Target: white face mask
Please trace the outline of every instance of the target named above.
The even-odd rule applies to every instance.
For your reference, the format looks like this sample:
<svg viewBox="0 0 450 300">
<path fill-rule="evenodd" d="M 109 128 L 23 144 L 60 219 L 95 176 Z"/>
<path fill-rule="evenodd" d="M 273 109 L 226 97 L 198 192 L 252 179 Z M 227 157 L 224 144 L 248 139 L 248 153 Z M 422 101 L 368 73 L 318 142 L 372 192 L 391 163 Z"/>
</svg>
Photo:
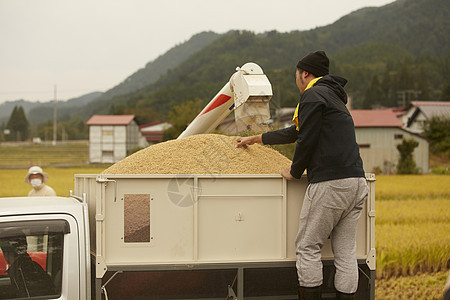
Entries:
<svg viewBox="0 0 450 300">
<path fill-rule="evenodd" d="M 42 184 L 42 180 L 38 178 L 34 178 L 36 179 L 31 179 L 30 184 L 34 187 L 32 188 L 36 188 L 38 187 Z"/>
</svg>

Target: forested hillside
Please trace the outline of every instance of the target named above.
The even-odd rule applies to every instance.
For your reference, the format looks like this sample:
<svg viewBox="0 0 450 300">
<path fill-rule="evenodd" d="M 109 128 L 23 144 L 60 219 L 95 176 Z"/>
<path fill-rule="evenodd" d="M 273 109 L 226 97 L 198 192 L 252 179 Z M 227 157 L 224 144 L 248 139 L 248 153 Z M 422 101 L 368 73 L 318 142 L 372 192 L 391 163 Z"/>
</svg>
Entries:
<svg viewBox="0 0 450 300">
<path fill-rule="evenodd" d="M 0 124 L 5 123 L 9 120 L 11 114 L 15 107 L 22 107 L 31 125 L 33 125 L 53 118 L 53 111 L 54 103 L 53 101 L 43 102 L 34 102 L 23 100 L 19 100 L 15 101 L 10 101 L 0 104 Z M 57 101 L 57 109 L 58 115 L 67 119 L 67 116 L 75 115 L 75 114 L 83 118 L 89 118 L 92 112 L 87 104 L 101 96 L 102 92 L 95 92 L 65 101 Z"/>
<path fill-rule="evenodd" d="M 127 78 L 123 82 L 84 105 L 74 105 L 60 110 L 57 117 L 63 122 L 76 116 L 76 123 L 87 119 L 94 114 L 135 114 L 140 123 L 152 122 L 158 120 L 168 120 L 168 115 L 176 105 L 195 103 L 198 110 L 208 102 L 229 79 L 237 67 L 251 61 L 261 65 L 272 84 L 274 93 L 271 104 L 273 110 L 279 103 L 283 107 L 296 105 L 299 96 L 295 83 L 295 66 L 298 60 L 309 52 L 320 49 L 325 50 L 331 59 L 330 72 L 349 79 L 346 89 L 352 101 L 353 108 L 371 108 L 400 106 L 414 99 L 427 100 L 450 100 L 450 81 L 448 75 L 450 71 L 450 2 L 443 0 L 399 0 L 379 8 L 365 8 L 354 12 L 329 25 L 305 31 L 280 32 L 274 31 L 257 34 L 247 31 L 237 30 L 222 34 L 203 32 L 174 47 Z M 32 125 L 52 118 L 50 109 L 41 107 L 35 108 L 30 112 L 31 108 L 25 107 L 25 112 Z M 48 131 L 51 125 L 40 124 L 36 132 L 42 136 L 44 129 Z M 303 19 L 299 18 L 299 28 Z"/>
<path fill-rule="evenodd" d="M 213 97 L 234 72 L 235 67 L 250 61 L 258 63 L 266 72 L 274 87 L 274 99 L 280 99 L 281 106 L 294 106 L 298 97 L 298 92 L 295 86 L 294 75 L 296 62 L 304 55 L 313 50 L 324 49 L 332 59 L 331 72 L 349 79 L 347 89 L 355 108 L 370 108 L 384 106 L 395 106 L 403 104 L 400 96 L 402 91 L 417 91 L 406 95 L 406 101 L 419 98 L 424 100 L 448 99 L 449 43 L 450 21 L 445 17 L 449 15 L 449 2 L 442 0 L 401 0 L 380 8 L 365 8 L 344 17 L 331 25 L 306 31 L 283 33 L 274 31 L 260 34 L 244 31 L 236 31 L 228 33 L 192 55 L 185 61 L 154 83 L 146 86 L 136 92 L 113 98 L 108 108 L 102 110 L 103 113 L 134 113 L 139 116 L 141 121 L 146 122 L 153 118 L 165 118 L 172 105 L 199 98 L 204 105 Z"/>
<path fill-rule="evenodd" d="M 169 70 L 177 66 L 191 55 L 195 53 L 221 36 L 219 34 L 211 32 L 203 32 L 193 36 L 186 41 L 173 47 L 164 54 L 152 61 L 146 64 L 144 68 L 138 70 L 127 78 L 122 82 L 104 93 L 95 92 L 65 101 L 59 101 L 57 107 L 59 119 L 66 120 L 71 117 L 76 116 L 86 120 L 95 113 L 102 110 L 105 107 L 109 107 L 109 101 L 116 96 L 131 93 L 147 85 L 155 82 L 164 74 Z M 29 118 L 31 124 L 36 124 L 53 118 L 53 101 L 45 102 L 33 102 L 22 100 L 16 101 L 9 101 L 0 105 L 0 124 L 6 122 L 9 118 L 15 106 L 22 106 L 26 114 Z M 95 99 L 95 103 L 91 101 Z"/>
<path fill-rule="evenodd" d="M 140 69 L 127 78 L 121 83 L 106 92 L 100 99 L 108 99 L 115 96 L 131 93 L 147 85 L 156 81 L 169 70 L 176 67 L 190 56 L 220 37 L 219 34 L 212 32 L 203 32 L 192 36 L 187 42 L 175 46 L 156 59 L 146 64 L 144 68 Z"/>
</svg>

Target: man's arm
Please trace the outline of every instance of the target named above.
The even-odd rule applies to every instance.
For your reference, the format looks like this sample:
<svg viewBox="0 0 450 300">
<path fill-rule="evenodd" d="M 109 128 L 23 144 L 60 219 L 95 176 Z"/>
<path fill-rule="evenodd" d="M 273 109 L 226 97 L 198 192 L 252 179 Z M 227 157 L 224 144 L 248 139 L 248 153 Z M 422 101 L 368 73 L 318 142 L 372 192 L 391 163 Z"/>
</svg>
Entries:
<svg viewBox="0 0 450 300">
<path fill-rule="evenodd" d="M 280 173 L 285 179 L 290 180 L 297 179 L 293 177 L 290 172 L 291 171 L 291 167 L 287 167 L 289 168 L 286 168 L 280 171 Z"/>
<path fill-rule="evenodd" d="M 268 132 L 263 134 L 262 137 L 262 142 L 267 145 L 285 144 L 294 143 L 298 138 L 298 132 L 296 128 L 296 125 L 292 125 L 292 126 L 285 128 Z"/>
<path fill-rule="evenodd" d="M 237 141 L 236 147 L 241 147 L 249 145 L 252 145 L 256 143 L 261 143 L 266 145 L 285 144 L 291 143 L 295 142 L 298 138 L 298 132 L 295 125 L 282 129 L 276 130 L 261 134 L 247 137 L 239 137 L 235 140 Z"/>
<path fill-rule="evenodd" d="M 237 144 L 234 146 L 238 148 L 242 147 L 246 147 L 248 145 L 252 145 L 256 143 L 262 143 L 262 134 L 258 134 L 260 135 L 256 135 L 247 137 L 238 137 L 236 140 Z"/>
</svg>

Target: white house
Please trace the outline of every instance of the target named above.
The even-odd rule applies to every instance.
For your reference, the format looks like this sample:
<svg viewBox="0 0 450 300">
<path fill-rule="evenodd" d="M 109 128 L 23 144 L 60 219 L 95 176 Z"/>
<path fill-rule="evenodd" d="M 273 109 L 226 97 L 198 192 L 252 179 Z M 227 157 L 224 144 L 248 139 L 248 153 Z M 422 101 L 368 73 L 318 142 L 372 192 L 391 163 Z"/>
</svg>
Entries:
<svg viewBox="0 0 450 300">
<path fill-rule="evenodd" d="M 402 117 L 403 127 L 412 132 L 419 133 L 423 133 L 423 128 L 424 122 L 430 119 L 435 116 L 450 117 L 450 101 L 411 101 L 411 102 L 406 112 Z"/>
<path fill-rule="evenodd" d="M 141 135 L 138 124 L 136 123 L 134 115 L 94 115 L 86 123 L 89 127 L 89 163 L 114 163 L 119 161 L 127 156 L 129 150 L 134 148 L 140 146 Z"/>
<path fill-rule="evenodd" d="M 364 165 L 365 172 L 372 172 L 376 170 L 381 170 L 384 174 L 389 174 L 394 172 L 400 156 L 397 145 L 402 143 L 403 139 L 413 139 L 420 144 L 413 152 L 413 156 L 420 173 L 429 173 L 429 144 L 427 139 L 420 135 L 403 128 L 402 123 L 396 116 L 396 112 L 391 109 L 384 109 L 382 110 L 350 110 L 355 125 L 356 139 L 360 148 L 360 152 Z"/>
<path fill-rule="evenodd" d="M 169 123 L 162 121 L 157 121 L 151 123 L 140 125 L 139 128 L 142 135 L 145 139 L 148 144 L 153 144 L 161 142 L 163 137 L 164 131 L 173 126 Z"/>
</svg>

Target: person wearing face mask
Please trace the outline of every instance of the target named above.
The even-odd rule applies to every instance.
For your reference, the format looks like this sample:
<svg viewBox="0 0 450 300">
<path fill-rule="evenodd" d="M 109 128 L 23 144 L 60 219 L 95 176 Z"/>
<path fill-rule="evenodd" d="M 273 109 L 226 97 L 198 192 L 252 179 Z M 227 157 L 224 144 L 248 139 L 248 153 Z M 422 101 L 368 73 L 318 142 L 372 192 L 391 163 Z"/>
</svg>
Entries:
<svg viewBox="0 0 450 300">
<path fill-rule="evenodd" d="M 25 178 L 25 182 L 32 185 L 33 189 L 29 192 L 28 196 L 56 196 L 55 191 L 49 186 L 45 184 L 48 180 L 49 177 L 47 173 L 43 172 L 43 170 L 38 166 L 32 166 L 29 170 Z"/>
</svg>

